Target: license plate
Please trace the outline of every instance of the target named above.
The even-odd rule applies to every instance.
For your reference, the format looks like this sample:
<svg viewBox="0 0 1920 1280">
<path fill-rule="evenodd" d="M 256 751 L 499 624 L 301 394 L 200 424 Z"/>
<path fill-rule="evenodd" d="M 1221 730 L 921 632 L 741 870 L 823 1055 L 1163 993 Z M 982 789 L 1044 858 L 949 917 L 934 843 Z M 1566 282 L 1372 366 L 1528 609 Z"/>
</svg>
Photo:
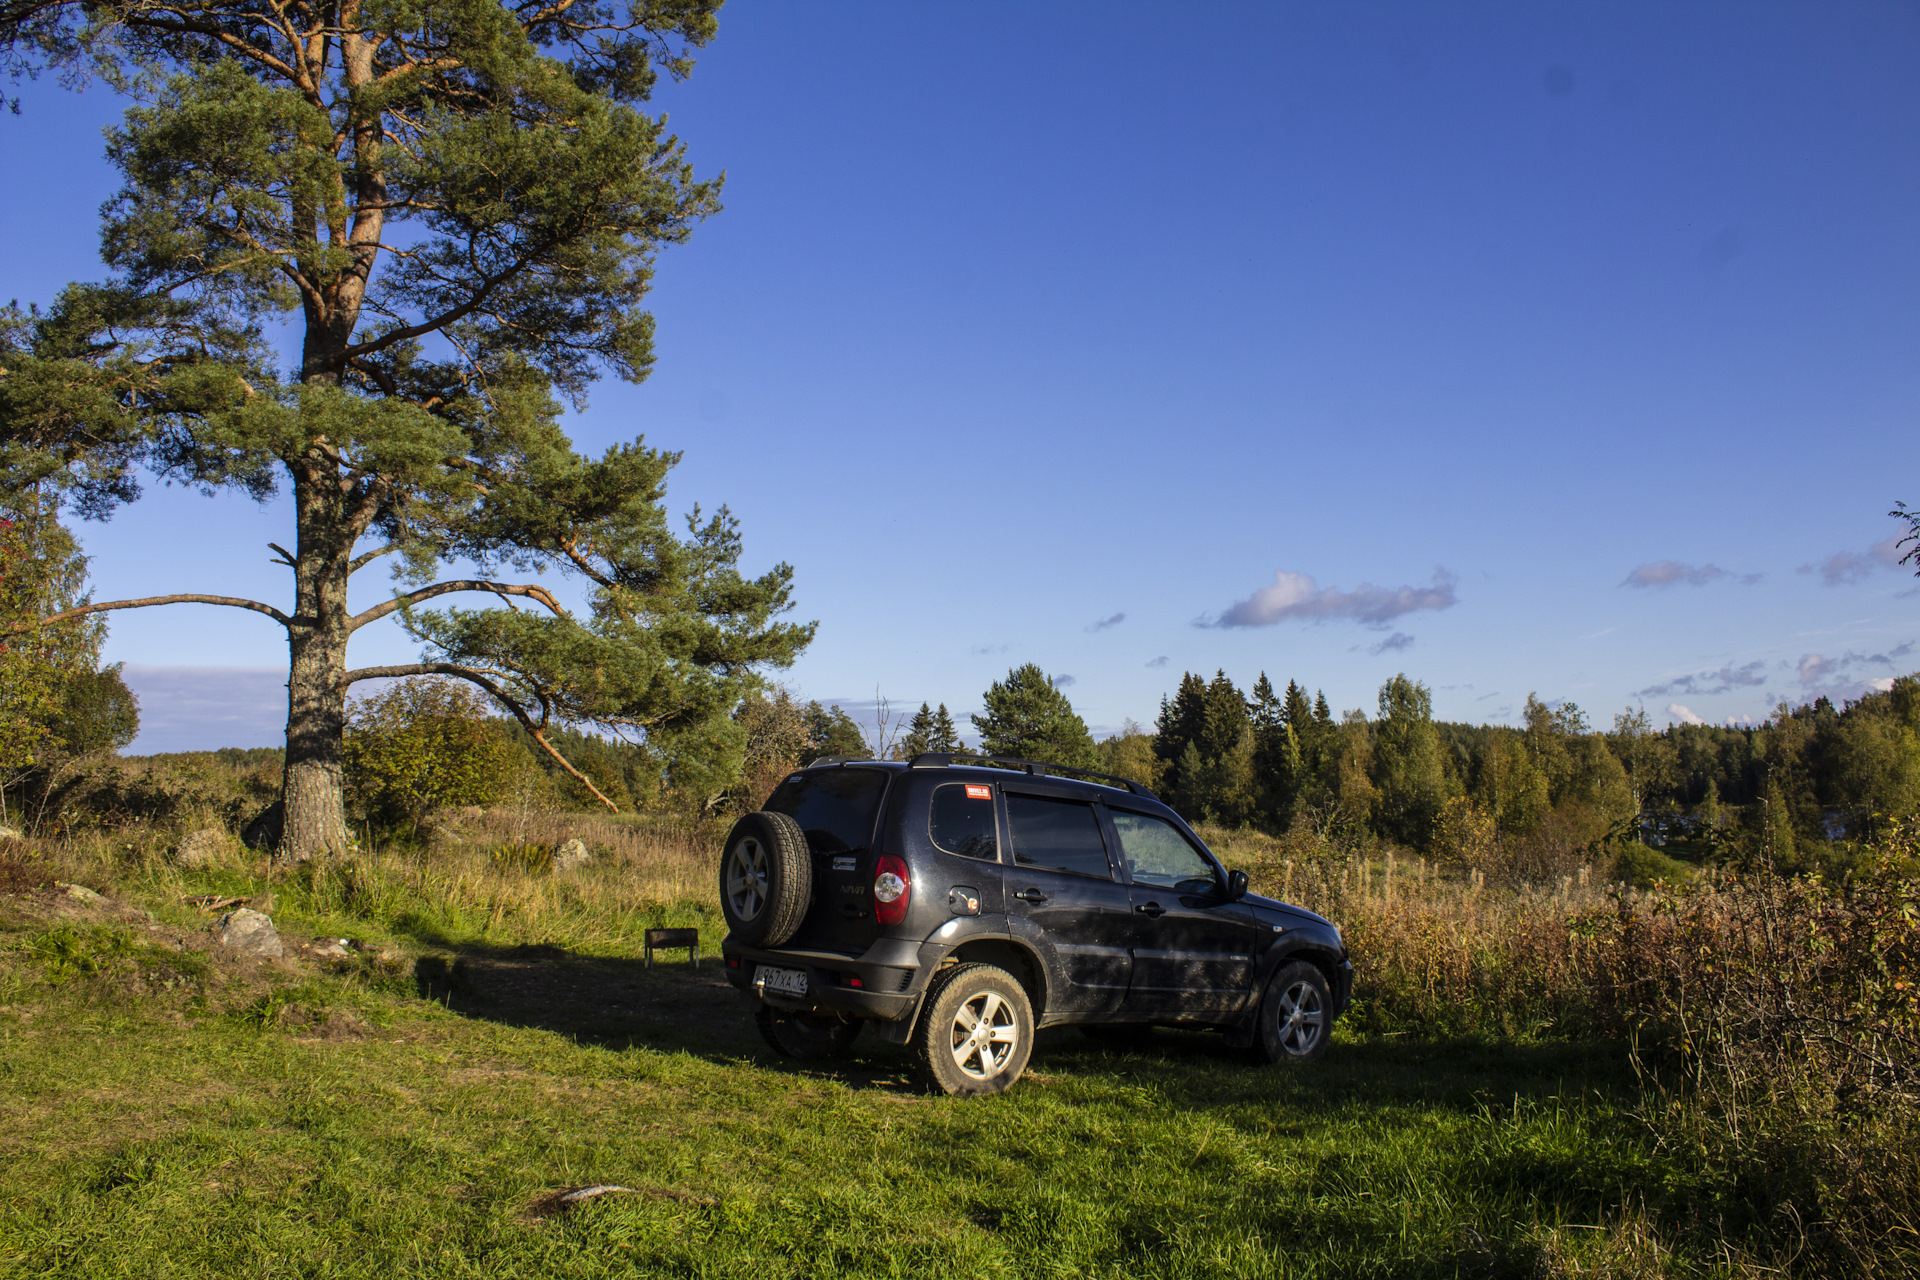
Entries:
<svg viewBox="0 0 1920 1280">
<path fill-rule="evenodd" d="M 767 990 L 794 996 L 805 996 L 808 991 L 808 974 L 803 970 L 776 968 L 761 966 L 756 971 L 756 984 Z"/>
</svg>

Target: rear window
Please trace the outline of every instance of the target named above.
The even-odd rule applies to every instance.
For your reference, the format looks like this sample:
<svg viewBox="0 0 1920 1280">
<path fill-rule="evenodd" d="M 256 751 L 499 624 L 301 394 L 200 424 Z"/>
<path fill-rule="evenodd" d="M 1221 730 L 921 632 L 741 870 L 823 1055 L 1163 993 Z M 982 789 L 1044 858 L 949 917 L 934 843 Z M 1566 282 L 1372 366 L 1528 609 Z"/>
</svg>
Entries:
<svg viewBox="0 0 1920 1280">
<path fill-rule="evenodd" d="M 869 847 L 877 809 L 888 778 L 883 770 L 856 768 L 835 768 L 796 774 L 779 785 L 764 808 L 793 817 L 807 837 L 810 848 L 817 853 L 840 853 Z"/>
<path fill-rule="evenodd" d="M 993 861 L 998 859 L 997 834 L 992 790 L 989 786 L 977 784 L 942 784 L 934 792 L 929 815 L 930 835 L 935 845 L 947 853 Z"/>
</svg>

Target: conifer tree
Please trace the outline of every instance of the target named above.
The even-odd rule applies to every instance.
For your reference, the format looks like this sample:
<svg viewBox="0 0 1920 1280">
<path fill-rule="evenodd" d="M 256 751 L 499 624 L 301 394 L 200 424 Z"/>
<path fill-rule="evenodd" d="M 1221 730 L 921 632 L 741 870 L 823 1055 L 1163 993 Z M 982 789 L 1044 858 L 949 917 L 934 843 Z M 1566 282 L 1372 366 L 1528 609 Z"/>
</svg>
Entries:
<svg viewBox="0 0 1920 1280">
<path fill-rule="evenodd" d="M 809 703 L 804 713 L 807 729 L 807 744 L 799 763 L 804 766 L 821 757 L 869 758 L 872 753 L 865 736 L 857 725 L 838 704 L 827 707 L 816 700 Z"/>
<path fill-rule="evenodd" d="M 961 752 L 965 749 L 953 720 L 946 706 L 943 702 L 937 708 L 933 717 L 930 733 L 928 750 L 948 754 Z"/>
<path fill-rule="evenodd" d="M 1299 782 L 1300 754 L 1298 739 L 1288 718 L 1288 704 L 1275 695 L 1271 682 L 1263 671 L 1256 682 L 1250 702 L 1250 715 L 1254 736 L 1253 759 L 1256 807 L 1261 820 L 1272 829 L 1285 830 L 1291 823 L 1293 805 Z M 1290 681 L 1287 693 L 1290 698 L 1298 695 L 1297 687 Z"/>
<path fill-rule="evenodd" d="M 907 730 L 899 743 L 898 758 L 911 761 L 916 756 L 934 750 L 931 744 L 933 733 L 933 713 L 928 703 L 924 702 L 911 719 Z"/>
<path fill-rule="evenodd" d="M 983 695 L 985 713 L 972 715 L 973 724 L 981 732 L 983 752 L 1097 770 L 1099 759 L 1087 728 L 1066 697 L 1037 665 L 1029 663 L 1011 670 L 1006 680 L 994 683 Z"/>
<path fill-rule="evenodd" d="M 697 179 L 664 119 L 640 111 L 662 71 L 681 78 L 716 27 L 717 0 L 424 0 L 412 5 L 290 5 L 271 0 L 15 0 L 0 7 L 0 58 L 15 72 L 52 68 L 72 80 L 94 75 L 141 98 L 108 143 L 125 185 L 103 211 L 108 283 L 69 286 L 45 313 L 0 315 L 0 490 L 43 485 L 92 518 L 139 496 L 141 474 L 258 499 L 289 489 L 295 536 L 270 548 L 291 573 L 289 605 L 189 592 L 84 605 L 61 616 L 185 602 L 243 609 L 271 618 L 288 636 L 290 669 L 280 853 L 294 857 L 346 848 L 340 774 L 347 689 L 359 679 L 420 674 L 454 675 L 484 690 L 584 784 L 547 738 L 554 727 L 589 722 L 640 738 L 687 776 L 736 774 L 745 742 L 728 715 L 763 667 L 789 664 L 813 630 L 774 621 L 787 608 L 791 570 L 739 574 L 739 531 L 725 508 L 676 535 L 663 508 L 666 475 L 678 458 L 635 442 L 584 458 L 559 429 L 561 401 L 577 407 L 602 372 L 638 382 L 651 369 L 653 319 L 642 307 L 658 252 L 719 208 L 719 183 Z M 356 629 L 396 613 L 427 649 L 425 662 L 349 669 L 346 648 Z M 356 615 L 347 608 L 349 576 L 390 555 L 403 590 Z M 489 580 L 501 565 L 577 576 L 590 601 L 578 617 L 540 583 Z M 545 611 L 421 609 L 428 601 L 462 591 L 523 598 Z M 268 333 L 280 316 L 293 316 L 298 351 L 283 363 Z M 479 565 L 479 578 L 434 579 L 447 562 Z"/>
<path fill-rule="evenodd" d="M 1184 672 L 1171 703 L 1163 698 L 1154 740 L 1154 753 L 1162 763 L 1161 788 L 1176 807 L 1180 808 L 1185 796 L 1182 764 L 1187 746 L 1197 741 L 1204 728 L 1206 684 L 1196 673 Z"/>
</svg>

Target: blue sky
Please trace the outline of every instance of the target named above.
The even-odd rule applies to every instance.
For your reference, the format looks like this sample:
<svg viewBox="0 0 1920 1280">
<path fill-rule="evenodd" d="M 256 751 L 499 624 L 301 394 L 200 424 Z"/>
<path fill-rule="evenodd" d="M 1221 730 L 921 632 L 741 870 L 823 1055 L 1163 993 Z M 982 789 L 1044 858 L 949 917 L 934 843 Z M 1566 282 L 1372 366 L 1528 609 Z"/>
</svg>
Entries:
<svg viewBox="0 0 1920 1280">
<path fill-rule="evenodd" d="M 1184 668 L 1322 687 L 1335 708 L 1366 707 L 1396 670 L 1428 683 L 1445 718 L 1510 721 L 1528 695 L 1578 702 L 1599 720 L 1641 702 L 1656 719 L 1762 717 L 1777 701 L 1859 691 L 1920 665 L 1920 582 L 1890 563 L 1893 501 L 1920 502 L 1920 130 L 1920 10 L 1911 5 L 1383 5 L 869 4 L 734 0 L 692 79 L 661 96 L 700 171 L 727 171 L 726 209 L 659 264 L 659 368 L 643 386 L 602 382 L 572 427 L 583 450 L 635 436 L 685 452 L 672 500 L 730 505 L 744 524 L 749 569 L 793 563 L 798 617 L 821 620 L 817 643 L 786 678 L 809 698 L 977 709 L 985 685 L 1024 660 L 1057 674 L 1096 731 L 1151 717 Z M 147 706 L 140 750 L 273 742 L 285 648 L 270 622 L 224 610 L 180 608 L 114 614 L 108 656 L 126 662 Z M 0 125 L 3 170 L 44 175 L 37 200 L 0 202 L 0 233 L 37 251 L 10 261 L 5 295 L 44 302 L 67 279 L 98 276 L 95 209 L 115 186 L 98 137 L 121 107 L 100 87 L 76 97 L 43 80 Z M 154 488 L 142 503 L 84 531 L 100 599 L 193 589 L 285 600 L 290 590 L 264 543 L 286 537 L 289 509 Z M 355 640 L 355 664 L 411 656 L 399 631 L 372 627 Z"/>
</svg>

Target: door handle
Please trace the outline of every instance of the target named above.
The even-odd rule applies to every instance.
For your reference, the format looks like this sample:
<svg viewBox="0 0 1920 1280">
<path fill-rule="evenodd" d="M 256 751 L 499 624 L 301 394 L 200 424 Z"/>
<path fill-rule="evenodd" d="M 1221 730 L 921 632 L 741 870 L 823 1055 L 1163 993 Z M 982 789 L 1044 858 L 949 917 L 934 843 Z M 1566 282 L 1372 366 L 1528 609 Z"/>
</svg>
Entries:
<svg viewBox="0 0 1920 1280">
<path fill-rule="evenodd" d="M 1048 896 L 1037 888 L 1028 888 L 1017 892 L 1013 895 L 1016 899 L 1033 904 L 1044 902 Z"/>
<path fill-rule="evenodd" d="M 1150 901 L 1143 904 L 1139 904 L 1134 907 L 1134 911 L 1152 918 L 1156 918 L 1165 913 L 1165 909 L 1156 902 Z"/>
</svg>

